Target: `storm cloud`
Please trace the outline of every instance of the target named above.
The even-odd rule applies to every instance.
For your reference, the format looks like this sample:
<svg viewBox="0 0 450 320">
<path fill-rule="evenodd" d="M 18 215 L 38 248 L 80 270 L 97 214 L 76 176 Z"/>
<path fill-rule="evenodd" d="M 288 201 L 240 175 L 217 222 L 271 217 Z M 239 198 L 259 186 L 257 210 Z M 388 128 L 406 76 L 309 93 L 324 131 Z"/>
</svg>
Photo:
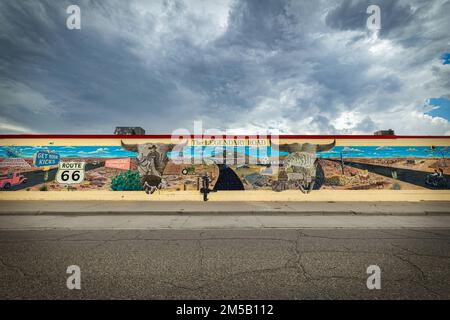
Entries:
<svg viewBox="0 0 450 320">
<path fill-rule="evenodd" d="M 7 0 L 0 3 L 0 133 L 112 133 L 115 126 L 142 126 L 149 133 L 169 133 L 178 128 L 192 129 L 194 121 L 203 121 L 203 127 L 246 133 L 265 131 L 298 134 L 371 134 L 375 130 L 392 128 L 399 134 L 449 135 L 450 131 L 448 112 L 431 112 L 435 108 L 428 100 L 450 96 L 450 67 L 442 55 L 450 51 L 449 20 L 450 1 L 378 1 L 381 11 L 381 30 L 375 32 L 366 28 L 368 1 L 302 1 L 296 0 L 200 1 L 165 0 L 159 1 L 23 1 Z M 81 10 L 81 30 L 70 30 L 66 28 L 67 6 L 77 4 Z"/>
</svg>

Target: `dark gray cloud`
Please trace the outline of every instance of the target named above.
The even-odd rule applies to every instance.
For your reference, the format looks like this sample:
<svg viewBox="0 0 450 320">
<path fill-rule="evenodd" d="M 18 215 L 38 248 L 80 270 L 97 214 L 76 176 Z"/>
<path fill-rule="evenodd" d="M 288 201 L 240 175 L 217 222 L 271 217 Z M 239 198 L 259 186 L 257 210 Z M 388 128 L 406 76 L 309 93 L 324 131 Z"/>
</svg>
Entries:
<svg viewBox="0 0 450 320">
<path fill-rule="evenodd" d="M 430 117 L 425 102 L 427 98 L 448 95 L 449 68 L 438 60 L 443 52 L 448 52 L 450 23 L 444 12 L 449 6 L 449 1 L 381 1 L 382 29 L 378 35 L 365 30 L 368 1 L 237 1 L 188 1 L 176 0 L 154 1 L 23 1 L 5 0 L 0 5 L 0 132 L 99 133 L 111 133 L 116 125 L 141 126 L 153 133 L 169 133 L 180 126 L 191 130 L 195 120 L 203 120 L 206 127 L 250 132 L 267 129 L 290 133 L 368 133 L 381 128 L 394 128 L 400 133 L 446 134 L 450 132 L 448 120 Z M 69 4 L 78 4 L 81 8 L 82 30 L 66 29 L 66 9 Z"/>
</svg>

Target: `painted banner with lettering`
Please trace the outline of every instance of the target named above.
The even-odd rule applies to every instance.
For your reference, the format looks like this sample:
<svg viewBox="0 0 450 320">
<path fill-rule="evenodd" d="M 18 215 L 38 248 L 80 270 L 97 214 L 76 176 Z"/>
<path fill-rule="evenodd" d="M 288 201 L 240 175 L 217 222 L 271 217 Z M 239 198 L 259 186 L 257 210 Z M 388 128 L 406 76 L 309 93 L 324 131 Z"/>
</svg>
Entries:
<svg viewBox="0 0 450 320">
<path fill-rule="evenodd" d="M 118 159 L 109 159 L 105 161 L 105 167 L 107 168 L 111 168 L 123 170 L 128 170 L 130 169 L 131 159 L 129 158 L 120 158 Z"/>
</svg>

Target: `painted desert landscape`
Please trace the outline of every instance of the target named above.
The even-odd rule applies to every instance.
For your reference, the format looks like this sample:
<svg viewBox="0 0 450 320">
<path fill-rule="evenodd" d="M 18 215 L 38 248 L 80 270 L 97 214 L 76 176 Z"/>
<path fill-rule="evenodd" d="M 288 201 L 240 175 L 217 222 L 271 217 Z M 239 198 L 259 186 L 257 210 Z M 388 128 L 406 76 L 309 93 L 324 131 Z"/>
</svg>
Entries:
<svg viewBox="0 0 450 320">
<path fill-rule="evenodd" d="M 321 189 L 352 190 L 377 189 L 390 189 L 394 190 L 432 188 L 425 181 L 429 175 L 440 171 L 444 178 L 450 174 L 450 161 L 447 157 L 448 147 L 346 147 L 338 146 L 329 151 L 317 154 L 319 167 L 316 178 Z M 126 170 L 105 167 L 105 162 L 111 159 L 130 159 L 129 171 L 136 175 L 137 171 L 136 153 L 126 151 L 120 147 L 90 146 L 83 147 L 61 146 L 46 146 L 44 147 L 0 147 L 0 175 L 6 175 L 15 173 L 23 175 L 28 181 L 22 185 L 15 186 L 10 190 L 53 190 L 116 190 L 114 179 L 122 178 L 126 174 Z M 245 190 L 271 189 L 273 184 L 279 177 L 278 163 L 282 166 L 287 154 L 272 155 L 270 150 L 262 155 L 258 155 L 252 150 L 242 150 L 241 158 L 245 155 L 251 164 L 231 164 L 227 165 L 236 175 L 241 182 Z M 174 191 L 185 190 L 200 190 L 201 176 L 207 173 L 213 187 L 220 177 L 219 167 L 210 159 L 202 164 L 179 164 L 169 161 L 163 173 L 166 189 Z M 61 155 L 61 161 L 82 161 L 86 163 L 85 179 L 82 183 L 68 186 L 54 181 L 58 166 L 49 167 L 48 181 L 44 182 L 46 176 L 42 170 L 33 165 L 33 153 L 46 148 Z M 2 165 L 3 161 L 7 163 L 16 161 L 21 165 L 13 167 Z M 191 149 L 185 154 L 192 154 L 197 158 L 196 150 Z M 255 164 L 257 159 L 259 164 Z"/>
</svg>

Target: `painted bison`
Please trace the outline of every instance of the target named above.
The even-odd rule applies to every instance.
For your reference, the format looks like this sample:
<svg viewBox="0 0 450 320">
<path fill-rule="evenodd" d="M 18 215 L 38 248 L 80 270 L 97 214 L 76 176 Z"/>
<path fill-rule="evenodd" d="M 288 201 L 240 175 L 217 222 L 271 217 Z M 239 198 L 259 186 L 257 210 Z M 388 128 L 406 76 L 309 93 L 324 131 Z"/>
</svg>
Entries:
<svg viewBox="0 0 450 320">
<path fill-rule="evenodd" d="M 177 144 L 154 143 L 132 144 L 126 144 L 121 141 L 121 144 L 123 148 L 129 151 L 138 153 L 137 158 L 137 166 L 142 185 L 146 193 L 152 193 L 156 190 L 164 187 L 164 181 L 162 177 L 165 168 L 169 160 L 167 153 L 177 148 L 177 150 L 181 150 L 183 146 L 182 144 L 176 145 Z"/>
<path fill-rule="evenodd" d="M 271 145 L 282 151 L 288 152 L 289 154 L 284 161 L 282 170 L 279 171 L 278 181 L 273 182 L 272 189 L 275 191 L 280 191 L 291 188 L 292 186 L 297 187 L 304 193 L 308 193 L 315 188 L 320 188 L 321 182 L 317 180 L 323 180 L 323 171 L 317 159 L 317 152 L 322 152 L 331 150 L 336 145 L 336 139 L 331 144 L 315 144 L 305 143 L 301 144 L 297 143 L 276 145 Z"/>
</svg>

